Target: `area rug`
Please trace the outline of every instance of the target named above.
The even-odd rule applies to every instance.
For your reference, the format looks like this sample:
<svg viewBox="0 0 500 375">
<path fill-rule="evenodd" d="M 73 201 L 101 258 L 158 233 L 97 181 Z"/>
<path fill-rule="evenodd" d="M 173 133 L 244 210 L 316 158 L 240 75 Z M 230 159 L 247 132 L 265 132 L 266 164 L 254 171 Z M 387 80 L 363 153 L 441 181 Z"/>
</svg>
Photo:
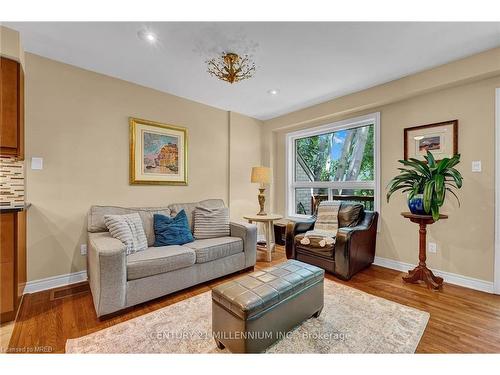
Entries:
<svg viewBox="0 0 500 375">
<path fill-rule="evenodd" d="M 427 324 L 429 317 L 428 313 L 371 295 L 329 280 L 325 280 L 325 306 L 319 318 L 311 318 L 293 330 L 280 341 L 268 348 L 267 353 L 414 353 Z M 66 353 L 226 353 L 217 348 L 211 334 L 211 293 L 207 292 L 202 294 L 80 338 L 67 340 Z"/>
</svg>

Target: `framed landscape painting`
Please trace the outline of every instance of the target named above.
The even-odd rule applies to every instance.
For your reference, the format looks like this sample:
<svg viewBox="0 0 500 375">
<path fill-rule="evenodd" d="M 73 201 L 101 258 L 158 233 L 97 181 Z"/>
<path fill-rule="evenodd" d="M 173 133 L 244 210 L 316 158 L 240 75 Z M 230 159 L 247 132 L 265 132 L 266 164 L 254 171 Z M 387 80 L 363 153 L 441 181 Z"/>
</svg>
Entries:
<svg viewBox="0 0 500 375">
<path fill-rule="evenodd" d="M 145 120 L 134 118 L 129 118 L 130 144 L 130 184 L 154 184 L 177 185 L 187 185 L 187 130 L 186 128 Z"/>
<path fill-rule="evenodd" d="M 436 160 L 440 160 L 444 158 L 449 158 L 458 153 L 458 120 L 452 120 L 450 121 L 418 126 L 404 129 L 404 159 L 414 158 L 420 160 L 424 160 L 423 156 L 430 150 Z"/>
</svg>

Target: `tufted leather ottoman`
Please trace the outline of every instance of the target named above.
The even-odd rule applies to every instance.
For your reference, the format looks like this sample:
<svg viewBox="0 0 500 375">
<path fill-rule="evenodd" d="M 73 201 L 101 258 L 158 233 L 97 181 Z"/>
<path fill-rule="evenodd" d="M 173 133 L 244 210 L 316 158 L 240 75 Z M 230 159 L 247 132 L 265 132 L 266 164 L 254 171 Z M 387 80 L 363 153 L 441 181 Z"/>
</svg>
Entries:
<svg viewBox="0 0 500 375">
<path fill-rule="evenodd" d="M 323 283 L 324 275 L 324 270 L 315 266 L 303 263 L 296 260 L 290 260 L 280 265 L 257 271 L 216 287 L 212 291 L 212 329 L 217 345 L 220 349 L 226 348 L 235 353 L 256 353 L 261 352 L 278 340 L 284 337 L 288 331 L 313 316 L 318 317 L 323 307 L 324 299 Z"/>
</svg>

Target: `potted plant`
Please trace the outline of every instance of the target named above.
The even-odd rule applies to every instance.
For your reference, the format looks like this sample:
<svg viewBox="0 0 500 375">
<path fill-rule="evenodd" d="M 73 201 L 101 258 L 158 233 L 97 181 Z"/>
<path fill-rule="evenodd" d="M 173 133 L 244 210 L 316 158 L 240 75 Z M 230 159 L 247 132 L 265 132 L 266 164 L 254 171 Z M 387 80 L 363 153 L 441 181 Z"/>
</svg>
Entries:
<svg viewBox="0 0 500 375">
<path fill-rule="evenodd" d="M 409 160 L 399 160 L 399 163 L 408 168 L 398 168 L 399 174 L 390 181 L 387 188 L 387 203 L 393 193 L 400 190 L 404 193 L 408 192 L 408 204 L 410 211 L 414 214 L 427 215 L 431 214 L 435 221 L 439 220 L 439 211 L 445 200 L 446 192 L 450 193 L 460 202 L 454 190 L 462 188 L 462 176 L 459 171 L 454 168 L 460 162 L 460 154 L 456 154 L 451 158 L 444 158 L 440 161 L 436 161 L 431 152 L 427 151 L 427 155 L 424 156 L 425 162 L 411 157 Z"/>
</svg>

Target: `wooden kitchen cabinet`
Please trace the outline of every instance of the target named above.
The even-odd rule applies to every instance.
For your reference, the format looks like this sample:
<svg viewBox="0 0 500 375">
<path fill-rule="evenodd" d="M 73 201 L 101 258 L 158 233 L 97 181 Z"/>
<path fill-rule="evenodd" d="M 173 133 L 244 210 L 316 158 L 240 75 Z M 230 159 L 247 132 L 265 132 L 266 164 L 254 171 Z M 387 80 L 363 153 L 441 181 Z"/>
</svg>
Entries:
<svg viewBox="0 0 500 375">
<path fill-rule="evenodd" d="M 4 322 L 14 320 L 21 302 L 26 282 L 26 209 L 13 209 L 6 210 L 2 209 L 0 212 L 0 235 L 1 239 L 0 246 L 0 322 Z"/>
<path fill-rule="evenodd" d="M 22 67 L 19 62 L 4 57 L 0 57 L 0 120 L 0 156 L 12 156 L 22 160 L 24 157 L 24 73 Z"/>
</svg>

